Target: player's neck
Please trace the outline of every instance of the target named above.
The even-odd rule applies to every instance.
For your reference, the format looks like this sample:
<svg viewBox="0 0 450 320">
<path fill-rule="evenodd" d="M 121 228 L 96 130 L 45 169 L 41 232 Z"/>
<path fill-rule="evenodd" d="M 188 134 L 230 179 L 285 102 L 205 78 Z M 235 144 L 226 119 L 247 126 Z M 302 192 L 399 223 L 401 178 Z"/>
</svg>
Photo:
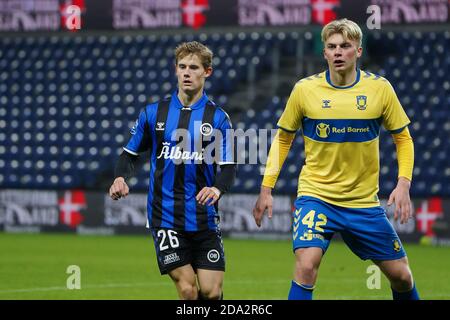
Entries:
<svg viewBox="0 0 450 320">
<path fill-rule="evenodd" d="M 203 90 L 200 90 L 194 93 L 189 93 L 189 94 L 181 90 L 179 90 L 178 95 L 177 95 L 179 99 L 183 106 L 191 106 L 197 102 L 202 96 L 203 94 Z"/>
<path fill-rule="evenodd" d="M 356 81 L 357 73 L 356 67 L 352 67 L 344 72 L 337 72 L 330 70 L 330 78 L 333 85 L 340 86 L 348 86 L 352 84 Z"/>
</svg>

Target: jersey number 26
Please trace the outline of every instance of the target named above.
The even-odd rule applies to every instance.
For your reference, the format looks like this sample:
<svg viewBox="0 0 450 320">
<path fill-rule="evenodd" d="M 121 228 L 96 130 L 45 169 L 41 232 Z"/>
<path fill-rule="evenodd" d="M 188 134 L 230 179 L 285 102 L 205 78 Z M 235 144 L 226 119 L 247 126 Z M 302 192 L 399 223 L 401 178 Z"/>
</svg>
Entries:
<svg viewBox="0 0 450 320">
<path fill-rule="evenodd" d="M 173 231 L 175 230 L 169 230 L 161 229 L 157 231 L 158 238 L 162 239 L 159 241 L 160 251 L 162 251 L 166 250 L 170 247 L 172 248 L 176 248 L 179 246 L 179 242 L 177 236 L 177 232 Z"/>
</svg>

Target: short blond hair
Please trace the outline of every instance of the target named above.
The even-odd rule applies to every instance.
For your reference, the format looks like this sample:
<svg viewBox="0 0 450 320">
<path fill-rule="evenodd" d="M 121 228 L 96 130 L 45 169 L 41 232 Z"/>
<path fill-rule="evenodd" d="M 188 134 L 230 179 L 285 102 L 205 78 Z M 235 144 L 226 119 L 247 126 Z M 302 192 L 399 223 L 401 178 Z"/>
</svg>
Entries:
<svg viewBox="0 0 450 320">
<path fill-rule="evenodd" d="M 354 22 L 345 18 L 341 19 L 332 21 L 324 26 L 321 33 L 321 39 L 324 44 L 332 35 L 337 34 L 341 34 L 346 39 L 359 42 L 359 47 L 363 46 L 362 45 L 362 39 L 363 35 L 360 27 Z"/>
<path fill-rule="evenodd" d="M 198 56 L 204 68 L 206 69 L 213 66 L 212 65 L 213 53 L 208 47 L 196 41 L 189 42 L 184 42 L 178 45 L 175 49 L 175 63 L 178 64 L 178 61 L 191 54 L 194 54 Z"/>
</svg>

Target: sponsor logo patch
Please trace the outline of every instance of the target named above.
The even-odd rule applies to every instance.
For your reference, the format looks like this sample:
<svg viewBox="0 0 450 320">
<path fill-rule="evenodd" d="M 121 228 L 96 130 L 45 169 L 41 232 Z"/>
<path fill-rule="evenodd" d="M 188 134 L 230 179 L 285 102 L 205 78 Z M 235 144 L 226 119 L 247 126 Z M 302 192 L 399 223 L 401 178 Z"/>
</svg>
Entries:
<svg viewBox="0 0 450 320">
<path fill-rule="evenodd" d="M 214 263 L 218 262 L 220 258 L 220 254 L 219 253 L 216 249 L 211 249 L 207 254 L 207 258 L 210 262 Z"/>
<path fill-rule="evenodd" d="M 180 257 L 176 254 L 178 253 L 172 253 L 170 254 L 169 254 L 164 257 L 164 262 L 163 260 L 164 265 L 165 265 L 177 262 L 178 261 L 180 261 Z"/>
</svg>

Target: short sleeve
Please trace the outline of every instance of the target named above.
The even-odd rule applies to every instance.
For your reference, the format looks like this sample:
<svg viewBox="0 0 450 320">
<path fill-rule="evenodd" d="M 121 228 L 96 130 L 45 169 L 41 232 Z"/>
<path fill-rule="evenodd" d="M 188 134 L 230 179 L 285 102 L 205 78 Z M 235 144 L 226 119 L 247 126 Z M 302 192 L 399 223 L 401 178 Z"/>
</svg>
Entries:
<svg viewBox="0 0 450 320">
<path fill-rule="evenodd" d="M 221 147 L 221 153 L 219 159 L 219 165 L 230 164 L 235 164 L 234 158 L 234 154 L 233 150 L 234 146 L 233 139 L 234 136 L 232 132 L 232 124 L 230 119 L 228 115 L 225 111 L 221 110 L 222 111 L 221 120 L 218 127 L 221 133 L 222 138 Z"/>
<path fill-rule="evenodd" d="M 383 125 L 386 129 L 392 133 L 397 133 L 403 130 L 410 122 L 410 121 L 403 108 L 391 84 L 386 80 L 383 95 L 383 115 L 382 113 L 383 121 Z"/>
<path fill-rule="evenodd" d="M 138 153 L 144 152 L 150 149 L 150 145 L 151 141 L 150 137 L 149 126 L 147 118 L 146 110 L 143 110 L 140 114 L 134 125 L 130 131 L 131 135 L 132 135 L 128 143 L 124 148 L 124 150 L 134 155 L 138 155 Z"/>
<path fill-rule="evenodd" d="M 277 124 L 279 128 L 283 129 L 289 132 L 296 132 L 301 127 L 301 123 L 303 118 L 303 114 L 301 106 L 301 91 L 302 89 L 300 83 L 297 83 L 294 87 L 290 95 L 285 108 Z"/>
</svg>

